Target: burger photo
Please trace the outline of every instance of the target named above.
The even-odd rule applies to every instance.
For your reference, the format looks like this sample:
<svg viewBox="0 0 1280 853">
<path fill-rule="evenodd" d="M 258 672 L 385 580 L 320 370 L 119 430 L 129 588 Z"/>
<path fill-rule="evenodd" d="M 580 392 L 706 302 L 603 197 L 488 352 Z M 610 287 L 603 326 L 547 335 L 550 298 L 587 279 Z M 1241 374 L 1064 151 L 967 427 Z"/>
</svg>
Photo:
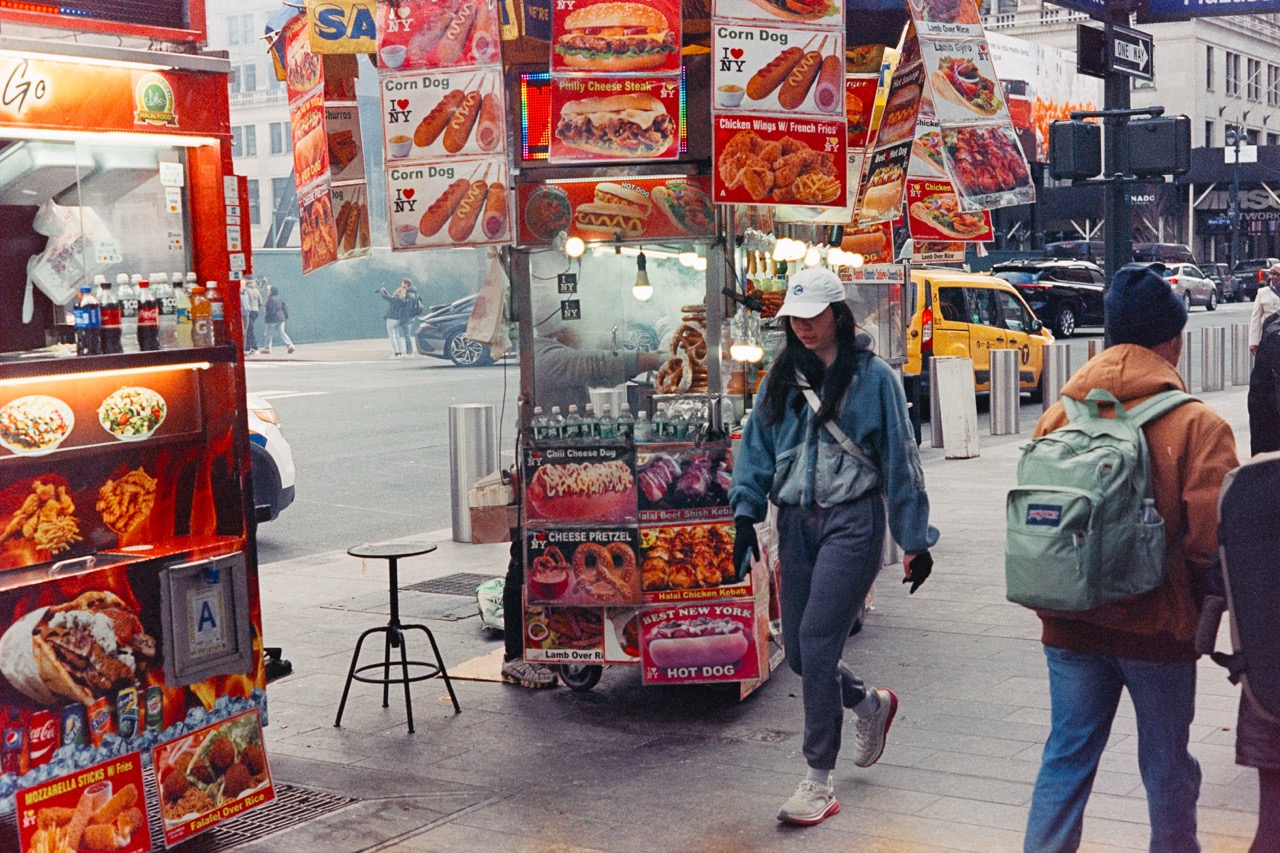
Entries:
<svg viewBox="0 0 1280 853">
<path fill-rule="evenodd" d="M 659 68 L 667 64 L 669 56 L 679 53 L 679 46 L 665 16 L 657 10 L 637 3 L 607 2 L 582 7 L 568 14 L 564 21 L 565 32 L 556 43 L 555 52 L 560 64 L 569 68 L 608 72 L 624 72 Z"/>
</svg>

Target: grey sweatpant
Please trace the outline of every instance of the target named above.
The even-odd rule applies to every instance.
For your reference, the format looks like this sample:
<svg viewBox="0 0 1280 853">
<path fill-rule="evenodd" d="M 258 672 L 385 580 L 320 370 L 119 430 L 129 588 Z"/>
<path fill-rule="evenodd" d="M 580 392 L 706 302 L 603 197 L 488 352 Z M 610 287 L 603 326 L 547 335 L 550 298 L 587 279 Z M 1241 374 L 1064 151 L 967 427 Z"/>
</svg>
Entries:
<svg viewBox="0 0 1280 853">
<path fill-rule="evenodd" d="M 857 705 L 866 695 L 865 685 L 840 659 L 854 620 L 880 569 L 886 515 L 879 493 L 830 508 L 785 506 L 779 508 L 778 519 L 782 629 L 788 665 L 801 676 L 805 723 L 803 753 L 810 768 L 833 770 L 841 742 L 844 709 Z"/>
</svg>

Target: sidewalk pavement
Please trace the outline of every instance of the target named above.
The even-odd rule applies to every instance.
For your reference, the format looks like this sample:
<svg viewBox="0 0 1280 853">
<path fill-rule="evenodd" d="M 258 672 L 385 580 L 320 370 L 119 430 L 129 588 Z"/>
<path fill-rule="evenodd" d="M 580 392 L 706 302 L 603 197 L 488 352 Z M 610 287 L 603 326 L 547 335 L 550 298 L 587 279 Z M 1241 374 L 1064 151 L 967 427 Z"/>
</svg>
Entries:
<svg viewBox="0 0 1280 853">
<path fill-rule="evenodd" d="M 871 684 L 895 689 L 902 702 L 882 760 L 867 770 L 842 760 L 833 777 L 844 810 L 819 826 L 803 829 L 779 825 L 774 814 L 804 773 L 799 679 L 784 667 L 754 695 L 741 702 L 721 687 L 642 687 L 637 667 L 610 667 L 594 691 L 532 690 L 487 681 L 454 681 L 463 712 L 456 716 L 438 679 L 413 685 L 416 734 L 406 729 L 402 694 L 392 691 L 389 708 L 382 708 L 376 686 L 354 684 L 341 729 L 332 725 L 350 656 L 359 632 L 386 621 L 386 564 L 360 562 L 340 551 L 262 566 L 261 580 L 266 642 L 283 647 L 295 673 L 270 685 L 267 746 L 275 779 L 360 799 L 354 806 L 237 848 L 248 851 L 428 851 L 497 849 L 514 851 L 835 850 L 905 853 L 1018 851 L 1049 721 L 1049 696 L 1038 622 L 1031 612 L 1005 601 L 1003 580 L 1004 496 L 1013 481 L 1019 448 L 1034 425 L 1023 421 L 1021 439 L 985 440 L 980 458 L 946 461 L 937 450 L 923 453 L 934 523 L 942 530 L 933 578 L 910 598 L 888 566 L 862 632 L 849 641 L 843 658 Z M 1215 664 L 1202 660 L 1192 742 L 1204 774 L 1198 819 L 1205 852 L 1247 851 L 1256 823 L 1256 772 L 1233 763 L 1238 691 Z M 1133 708 L 1123 700 L 1088 806 L 1084 849 L 1109 853 L 1146 850 L 1149 838 L 1143 785 L 1138 772 Z M 499 648 L 480 628 L 473 598 L 404 591 L 400 596 L 403 620 L 427 622 L 452 668 Z M 439 531 L 406 538 L 437 541 L 439 551 L 401 562 L 401 587 L 458 572 L 503 575 L 507 545 L 457 545 Z M 1202 396 L 1231 422 L 1242 457 L 1248 448 L 1244 387 Z M 412 638 L 411 659 L 430 656 L 419 638 Z M 1224 622 L 1219 648 L 1229 644 Z"/>
</svg>

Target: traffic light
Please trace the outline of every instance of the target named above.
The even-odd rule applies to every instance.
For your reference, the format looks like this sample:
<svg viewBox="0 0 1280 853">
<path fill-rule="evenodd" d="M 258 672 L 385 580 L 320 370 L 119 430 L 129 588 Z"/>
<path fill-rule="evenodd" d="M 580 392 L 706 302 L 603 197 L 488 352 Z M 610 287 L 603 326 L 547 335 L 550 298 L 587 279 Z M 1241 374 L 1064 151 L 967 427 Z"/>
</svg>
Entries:
<svg viewBox="0 0 1280 853">
<path fill-rule="evenodd" d="M 1099 124 L 1080 121 L 1052 121 L 1049 127 L 1049 174 L 1056 180 L 1079 180 L 1093 178 L 1102 172 L 1101 139 L 1101 128 Z"/>
<path fill-rule="evenodd" d="M 1191 169 L 1191 132 L 1189 116 L 1164 116 L 1130 121 L 1124 129 L 1127 136 L 1130 172 L 1139 177 L 1173 174 L 1178 175 L 1186 174 Z"/>
<path fill-rule="evenodd" d="M 1227 124 L 1225 131 L 1225 142 L 1228 147 L 1233 146 L 1238 142 L 1242 144 L 1247 143 L 1247 137 L 1240 126 L 1232 124 Z"/>
</svg>

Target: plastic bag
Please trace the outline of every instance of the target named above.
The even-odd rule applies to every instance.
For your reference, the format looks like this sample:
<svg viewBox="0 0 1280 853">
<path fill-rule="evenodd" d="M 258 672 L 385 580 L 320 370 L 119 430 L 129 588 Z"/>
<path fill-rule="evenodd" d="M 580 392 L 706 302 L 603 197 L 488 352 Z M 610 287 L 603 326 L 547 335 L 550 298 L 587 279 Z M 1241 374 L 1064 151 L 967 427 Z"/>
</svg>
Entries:
<svg viewBox="0 0 1280 853">
<path fill-rule="evenodd" d="M 506 277 L 494 252 L 488 271 L 468 322 L 465 337 L 489 346 L 492 357 L 499 358 L 510 348 L 511 342 L 505 331 L 503 320 L 503 309 L 506 291 Z"/>
<path fill-rule="evenodd" d="M 44 251 L 30 258 L 27 267 L 27 278 L 57 305 L 65 305 L 73 298 L 82 283 L 88 283 L 101 266 L 97 261 L 96 247 L 99 242 L 111 239 L 111 235 L 105 224 L 93 209 L 80 206 L 62 206 L 48 199 L 39 208 L 33 222 L 33 230 L 49 238 Z"/>
<path fill-rule="evenodd" d="M 482 627 L 485 631 L 491 634 L 502 634 L 504 629 L 504 614 L 503 597 L 505 585 L 505 578 L 499 577 L 485 581 L 478 586 L 476 591 L 477 601 Z"/>
</svg>

